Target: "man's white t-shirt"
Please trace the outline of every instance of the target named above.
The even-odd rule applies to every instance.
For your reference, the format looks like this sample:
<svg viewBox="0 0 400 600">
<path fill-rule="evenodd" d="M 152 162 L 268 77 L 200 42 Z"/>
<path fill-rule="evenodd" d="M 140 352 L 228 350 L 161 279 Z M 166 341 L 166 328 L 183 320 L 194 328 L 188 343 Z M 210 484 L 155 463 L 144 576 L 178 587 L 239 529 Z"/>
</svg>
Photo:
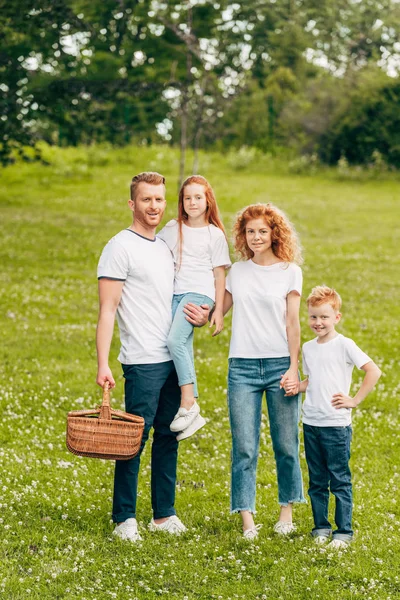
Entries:
<svg viewBox="0 0 400 600">
<path fill-rule="evenodd" d="M 339 334 L 327 343 L 317 343 L 317 338 L 305 343 L 303 347 L 303 373 L 309 377 L 305 400 L 303 407 L 303 423 L 310 425 L 323 427 L 334 426 L 347 426 L 351 424 L 351 409 L 346 408 L 336 409 L 332 406 L 331 401 L 334 394 L 341 392 L 348 395 L 350 390 L 353 367 L 355 366 L 359 369 L 372 360 L 349 338 Z"/>
<path fill-rule="evenodd" d="M 292 263 L 278 263 L 268 266 L 261 266 L 254 263 L 251 259 L 234 263 L 226 280 L 226 289 L 232 294 L 233 300 L 232 334 L 230 345 L 229 358 L 278 358 L 290 356 L 286 330 L 286 311 L 287 297 L 290 292 L 294 291 L 301 295 L 302 287 L 302 272 L 299 266 Z"/>
<path fill-rule="evenodd" d="M 183 241 L 181 259 L 179 255 L 179 226 L 177 220 L 171 220 L 166 225 L 157 235 L 160 239 L 164 240 L 172 253 L 175 265 L 175 271 L 174 294 L 178 295 L 193 292 L 199 293 L 207 296 L 215 301 L 215 288 L 213 268 L 221 266 L 227 268 L 231 265 L 228 245 L 224 233 L 219 228 L 212 224 L 197 228 L 190 227 L 183 223 L 182 228 Z"/>
<path fill-rule="evenodd" d="M 98 264 L 98 278 L 104 278 L 125 281 L 117 311 L 117 319 L 120 333 L 121 347 L 118 359 L 122 364 L 142 364 L 166 362 L 171 359 L 166 343 L 172 320 L 171 308 L 173 292 L 174 268 L 172 257 L 167 245 L 157 237 L 151 240 L 127 229 L 120 232 L 109 241 L 103 251 Z"/>
</svg>

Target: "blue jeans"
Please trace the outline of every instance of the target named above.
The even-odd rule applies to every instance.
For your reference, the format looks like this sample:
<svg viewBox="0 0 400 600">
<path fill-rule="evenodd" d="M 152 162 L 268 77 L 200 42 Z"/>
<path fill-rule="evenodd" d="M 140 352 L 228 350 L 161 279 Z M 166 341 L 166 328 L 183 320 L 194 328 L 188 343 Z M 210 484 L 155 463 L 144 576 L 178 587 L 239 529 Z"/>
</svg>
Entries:
<svg viewBox="0 0 400 600">
<path fill-rule="evenodd" d="M 352 430 L 351 426 L 335 427 L 320 427 L 303 424 L 305 451 L 309 474 L 309 488 L 308 492 L 311 500 L 314 521 L 313 536 L 322 535 L 329 536 L 332 532 L 332 528 L 328 519 L 329 489 L 336 498 L 335 515 L 335 522 L 338 529 L 332 533 L 334 538 L 349 541 L 353 537 L 352 522 L 352 491 L 351 474 L 349 465 Z"/>
<path fill-rule="evenodd" d="M 300 395 L 285 397 L 285 392 L 279 387 L 281 375 L 286 372 L 290 364 L 289 358 L 250 359 L 234 358 L 229 359 L 228 391 L 228 404 L 232 437 L 232 469 L 231 512 L 248 511 L 255 513 L 256 481 L 256 471 L 258 458 L 263 394 L 266 392 L 270 429 L 277 471 L 279 505 L 285 506 L 291 503 L 301 503 L 306 502 L 303 495 L 303 489 L 299 458 L 299 431 L 298 426 L 300 410 Z"/>
<path fill-rule="evenodd" d="M 186 320 L 186 316 L 183 310 L 184 306 L 190 302 L 198 305 L 207 304 L 211 308 L 215 303 L 208 297 L 201 294 L 189 292 L 189 293 L 173 296 L 172 309 L 172 314 L 173 320 L 167 341 L 167 345 L 171 355 L 178 376 L 179 386 L 190 384 L 194 384 L 194 396 L 198 398 L 197 382 L 194 363 L 193 348 L 194 326 Z"/>
<path fill-rule="evenodd" d="M 140 457 L 152 426 L 154 427 L 151 461 L 151 498 L 154 518 L 168 517 L 175 514 L 174 506 L 178 447 L 175 433 L 170 432 L 169 427 L 180 405 L 180 391 L 174 366 L 172 360 L 163 363 L 131 365 L 122 365 L 125 381 L 125 401 L 126 411 L 143 417 L 146 422 L 139 454 L 132 459 L 125 461 L 116 461 L 114 482 L 113 521 L 119 523 L 136 516 L 136 506 Z"/>
</svg>

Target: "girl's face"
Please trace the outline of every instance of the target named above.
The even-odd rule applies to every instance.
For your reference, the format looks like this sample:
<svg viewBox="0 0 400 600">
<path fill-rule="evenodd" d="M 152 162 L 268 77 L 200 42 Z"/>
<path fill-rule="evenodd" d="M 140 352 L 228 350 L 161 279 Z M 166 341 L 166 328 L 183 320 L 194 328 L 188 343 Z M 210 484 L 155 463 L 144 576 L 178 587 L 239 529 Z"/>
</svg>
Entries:
<svg viewBox="0 0 400 600">
<path fill-rule="evenodd" d="M 255 256 L 259 256 L 265 253 L 270 253 L 272 250 L 272 229 L 268 226 L 263 218 L 251 219 L 246 224 L 246 242 L 250 250 L 252 250 Z"/>
<path fill-rule="evenodd" d="M 205 187 L 202 185 L 197 183 L 193 183 L 188 185 L 184 187 L 183 203 L 183 207 L 189 219 L 199 219 L 200 217 L 204 217 L 207 209 L 207 203 L 205 191 Z"/>
</svg>

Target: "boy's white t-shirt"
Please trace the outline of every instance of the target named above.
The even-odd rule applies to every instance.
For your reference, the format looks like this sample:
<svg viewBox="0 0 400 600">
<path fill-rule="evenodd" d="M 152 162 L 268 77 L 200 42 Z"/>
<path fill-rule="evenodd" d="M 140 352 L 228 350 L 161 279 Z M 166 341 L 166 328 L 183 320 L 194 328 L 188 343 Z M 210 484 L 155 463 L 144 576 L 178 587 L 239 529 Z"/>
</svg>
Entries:
<svg viewBox="0 0 400 600">
<path fill-rule="evenodd" d="M 237 262 L 233 265 L 227 277 L 226 288 L 232 295 L 233 302 L 232 332 L 230 345 L 229 358 L 278 358 L 290 356 L 286 330 L 286 309 L 287 295 L 292 291 L 296 291 L 300 296 L 302 289 L 302 271 L 296 264 L 280 262 L 269 266 L 260 266 L 255 263 L 251 260 Z"/>
<path fill-rule="evenodd" d="M 203 227 L 195 228 L 182 224 L 183 243 L 181 260 L 179 256 L 179 228 L 177 220 L 171 220 L 166 225 L 157 235 L 160 239 L 164 240 L 172 253 L 175 265 L 175 271 L 174 294 L 178 295 L 193 292 L 199 293 L 207 296 L 215 301 L 215 288 L 213 268 L 221 266 L 228 268 L 231 264 L 228 245 L 224 233 L 217 227 L 212 224 Z"/>
<path fill-rule="evenodd" d="M 166 343 L 172 320 L 171 308 L 173 292 L 174 268 L 171 254 L 166 244 L 158 238 L 150 240 L 126 228 L 120 232 L 107 243 L 100 258 L 97 273 L 98 277 L 124 281 L 121 298 L 117 310 L 117 319 L 120 333 L 121 347 L 118 359 L 122 364 L 142 364 L 166 362 L 171 359 Z"/>
<path fill-rule="evenodd" d="M 336 409 L 332 406 L 331 401 L 334 394 L 341 392 L 348 395 L 350 391 L 353 367 L 355 366 L 359 369 L 372 360 L 349 338 L 339 334 L 329 342 L 318 344 L 316 338 L 304 344 L 302 352 L 303 356 L 303 373 L 309 377 L 305 400 L 303 407 L 303 423 L 310 425 L 323 427 L 334 426 L 347 426 L 351 424 L 351 409 L 346 408 Z"/>
</svg>

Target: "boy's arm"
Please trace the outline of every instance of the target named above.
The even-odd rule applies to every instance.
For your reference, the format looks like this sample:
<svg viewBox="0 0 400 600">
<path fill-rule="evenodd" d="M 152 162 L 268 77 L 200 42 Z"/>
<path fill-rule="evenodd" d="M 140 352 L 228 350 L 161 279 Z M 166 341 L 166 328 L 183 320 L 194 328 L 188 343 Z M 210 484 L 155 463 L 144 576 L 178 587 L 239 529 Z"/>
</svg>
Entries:
<svg viewBox="0 0 400 600">
<path fill-rule="evenodd" d="M 285 394 L 285 396 L 289 396 L 296 395 L 300 392 L 303 393 L 305 392 L 308 386 L 308 378 L 307 378 L 303 380 L 299 382 L 300 381 L 287 381 L 284 386 Z"/>
<path fill-rule="evenodd" d="M 342 393 L 338 393 L 333 395 L 331 402 L 335 409 L 346 408 L 354 408 L 371 392 L 381 375 L 381 370 L 372 360 L 361 367 L 365 374 L 363 381 L 357 393 L 353 398 Z"/>
<path fill-rule="evenodd" d="M 215 301 L 215 305 L 210 321 L 210 327 L 215 326 L 215 330 L 212 335 L 213 337 L 217 335 L 222 331 L 223 327 L 223 308 L 225 292 L 225 266 L 218 266 L 213 269 L 215 284 L 216 297 Z"/>
<path fill-rule="evenodd" d="M 105 381 L 109 381 L 111 388 L 115 387 L 115 382 L 108 364 L 109 354 L 114 328 L 115 315 L 121 297 L 124 281 L 120 281 L 103 278 L 98 282 L 99 296 L 99 315 L 96 336 L 96 340 L 98 367 L 96 383 L 103 388 Z"/>
</svg>

